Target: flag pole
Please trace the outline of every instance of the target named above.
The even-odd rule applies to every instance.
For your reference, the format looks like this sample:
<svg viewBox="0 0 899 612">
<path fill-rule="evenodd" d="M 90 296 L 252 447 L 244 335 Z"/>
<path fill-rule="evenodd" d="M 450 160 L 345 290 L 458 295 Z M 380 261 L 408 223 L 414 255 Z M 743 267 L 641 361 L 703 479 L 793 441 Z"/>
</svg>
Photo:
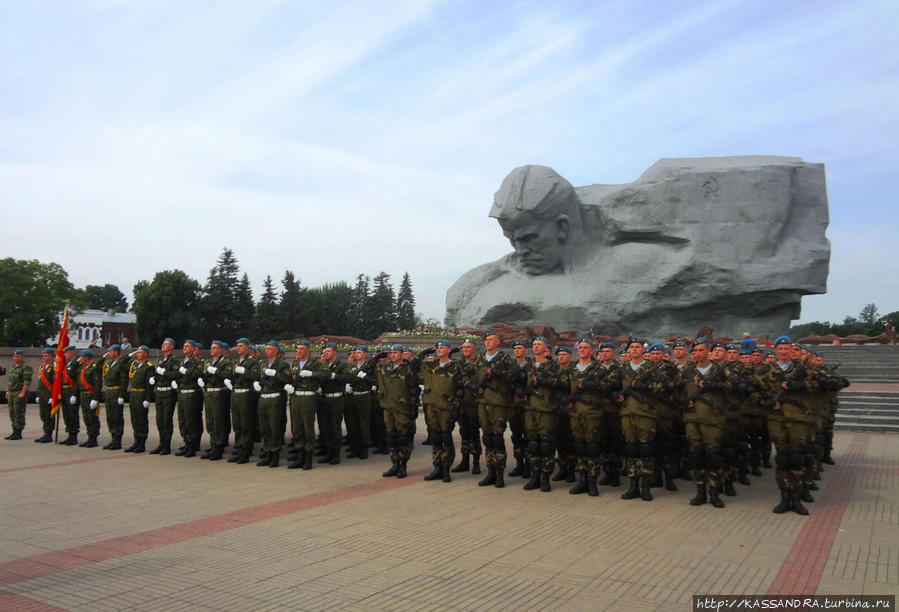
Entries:
<svg viewBox="0 0 899 612">
<path fill-rule="evenodd" d="M 66 366 L 65 361 L 64 351 L 67 346 L 69 341 L 68 330 L 70 301 L 66 299 L 64 314 L 59 333 L 55 358 L 54 377 L 53 387 L 51 393 L 51 399 L 52 413 L 56 420 L 55 431 L 55 444 L 58 445 L 59 425 L 60 417 L 59 413 L 63 408 L 63 395 L 62 391 L 63 387 L 63 375 Z"/>
</svg>

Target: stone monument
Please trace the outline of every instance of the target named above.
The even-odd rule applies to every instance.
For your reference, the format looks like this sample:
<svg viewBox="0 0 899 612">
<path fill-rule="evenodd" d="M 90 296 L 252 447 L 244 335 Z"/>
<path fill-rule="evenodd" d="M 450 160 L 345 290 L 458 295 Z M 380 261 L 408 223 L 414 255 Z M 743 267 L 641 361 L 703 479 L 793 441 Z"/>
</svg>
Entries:
<svg viewBox="0 0 899 612">
<path fill-rule="evenodd" d="M 465 272 L 447 292 L 446 326 L 484 328 L 500 321 L 521 327 L 542 324 L 585 332 L 591 330 L 613 336 L 627 332 L 657 339 L 671 334 L 692 334 L 702 326 L 711 326 L 717 335 L 737 336 L 748 329 L 754 334 L 784 332 L 799 315 L 801 295 L 825 293 L 830 250 L 825 231 L 829 221 L 824 166 L 793 157 L 737 156 L 733 157 L 661 159 L 630 184 L 573 186 L 549 167 L 529 165 L 514 169 L 502 182 L 490 211 L 515 250 L 505 257 Z"/>
</svg>

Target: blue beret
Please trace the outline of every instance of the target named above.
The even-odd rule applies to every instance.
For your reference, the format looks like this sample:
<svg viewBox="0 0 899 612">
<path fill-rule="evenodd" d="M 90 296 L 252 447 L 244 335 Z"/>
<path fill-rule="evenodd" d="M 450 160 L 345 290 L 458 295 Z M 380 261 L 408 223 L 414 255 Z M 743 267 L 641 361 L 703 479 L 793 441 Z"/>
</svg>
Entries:
<svg viewBox="0 0 899 612">
<path fill-rule="evenodd" d="M 77 347 L 73 345 L 68 345 L 70 346 L 65 347 L 64 351 L 72 351 L 77 350 Z"/>
<path fill-rule="evenodd" d="M 173 346 L 177 344 L 175 340 L 174 339 L 170 337 L 166 337 L 163 342 L 164 343 L 166 342 L 170 342 Z"/>
<path fill-rule="evenodd" d="M 762 354 L 763 352 L 761 348 L 757 347 L 752 350 L 751 351 L 752 354 L 757 353 L 758 353 Z"/>
<path fill-rule="evenodd" d="M 628 347 L 634 343 L 643 344 L 643 341 L 635 337 L 630 337 L 627 342 L 626 345 Z"/>
<path fill-rule="evenodd" d="M 649 348 L 650 351 L 657 350 L 662 350 L 662 351 L 666 350 L 666 349 L 665 345 L 660 342 L 654 342 Z"/>
<path fill-rule="evenodd" d="M 85 349 L 80 352 L 80 354 L 83 356 L 94 357 L 93 352 L 87 349 Z"/>
<path fill-rule="evenodd" d="M 50 348 L 45 348 L 40 352 L 44 353 L 48 353 L 52 354 L 55 352 L 54 349 Z"/>
<path fill-rule="evenodd" d="M 357 348 L 357 350 L 364 352 L 368 352 L 368 346 L 366 345 L 359 345 Z"/>
<path fill-rule="evenodd" d="M 740 355 L 749 355 L 753 352 L 747 348 L 744 348 L 740 350 Z"/>
<path fill-rule="evenodd" d="M 113 344 L 108 347 L 108 350 L 113 351 L 111 350 L 119 351 L 121 350 L 121 346 L 118 344 Z"/>
<path fill-rule="evenodd" d="M 723 343 L 719 342 L 715 342 L 711 344 L 710 349 L 710 350 L 714 350 L 714 349 L 719 347 L 723 348 L 727 348 L 726 347 Z"/>
<path fill-rule="evenodd" d="M 688 348 L 687 347 L 687 343 L 683 341 L 679 340 L 673 344 L 673 348 L 680 347 Z"/>
<path fill-rule="evenodd" d="M 21 349 L 15 349 L 12 354 L 15 355 L 24 355 L 24 351 Z"/>
<path fill-rule="evenodd" d="M 195 346 L 199 349 L 204 349 L 204 347 L 203 343 L 199 342 L 195 342 Z"/>
<path fill-rule="evenodd" d="M 145 345 L 140 345 L 138 348 L 138 350 L 142 350 L 148 352 L 150 351 L 149 347 Z"/>
<path fill-rule="evenodd" d="M 297 342 L 297 346 L 302 345 L 303 345 L 310 348 L 311 344 L 308 340 L 302 339 L 304 340 L 300 340 Z"/>
<path fill-rule="evenodd" d="M 549 346 L 550 343 L 548 341 L 546 337 L 540 335 L 536 335 L 532 340 L 532 344 L 534 342 L 540 341 Z"/>
<path fill-rule="evenodd" d="M 251 343 L 249 339 L 245 337 L 241 337 L 236 340 L 235 344 L 243 343 L 249 345 L 247 346 L 251 345 Z"/>
<path fill-rule="evenodd" d="M 451 347 L 451 345 L 449 341 L 444 339 L 436 340 L 435 347 L 443 346 L 447 347 Z"/>
<path fill-rule="evenodd" d="M 701 337 L 696 339 L 695 340 L 693 344 L 693 348 L 695 348 L 699 345 L 703 344 L 707 345 L 709 344 L 709 340 L 705 337 Z"/>
<path fill-rule="evenodd" d="M 329 348 L 338 349 L 338 345 L 334 342 L 327 342 L 324 346 L 324 348 Z"/>
<path fill-rule="evenodd" d="M 393 351 L 404 351 L 404 348 L 402 344 L 394 344 L 390 346 L 390 350 Z"/>
<path fill-rule="evenodd" d="M 484 334 L 483 338 L 485 339 L 491 336 L 498 336 L 498 334 L 494 331 L 488 331 Z"/>
<path fill-rule="evenodd" d="M 228 344 L 220 340 L 213 340 L 210 345 L 218 345 L 222 348 L 229 349 Z"/>
<path fill-rule="evenodd" d="M 249 344 L 248 347 L 251 351 L 255 352 L 259 350 L 257 346 L 253 344 Z"/>
<path fill-rule="evenodd" d="M 195 341 L 191 339 L 186 339 L 184 343 L 186 344 L 190 344 L 196 347 L 199 347 L 199 344 Z"/>
<path fill-rule="evenodd" d="M 555 352 L 557 355 L 561 352 L 565 352 L 569 354 L 573 353 L 572 348 L 566 345 L 561 345 L 556 348 Z"/>
<path fill-rule="evenodd" d="M 600 345 L 600 349 L 613 349 L 613 350 L 617 349 L 616 345 L 614 343 L 610 342 L 604 342 Z"/>
<path fill-rule="evenodd" d="M 775 340 L 774 345 L 777 346 L 781 344 L 792 344 L 791 339 L 787 336 L 780 336 Z"/>
<path fill-rule="evenodd" d="M 592 339 L 585 337 L 578 340 L 577 344 L 586 343 L 590 345 L 592 348 L 593 344 Z"/>
<path fill-rule="evenodd" d="M 280 351 L 280 347 L 279 343 L 275 340 L 270 340 L 266 342 L 265 346 L 272 346 L 276 348 L 276 349 Z"/>
<path fill-rule="evenodd" d="M 727 350 L 739 350 L 740 348 L 738 345 L 734 344 L 728 344 L 726 347 Z"/>
<path fill-rule="evenodd" d="M 527 347 L 523 340 L 515 340 L 512 344 L 512 346 L 513 348 L 517 346 Z"/>
</svg>

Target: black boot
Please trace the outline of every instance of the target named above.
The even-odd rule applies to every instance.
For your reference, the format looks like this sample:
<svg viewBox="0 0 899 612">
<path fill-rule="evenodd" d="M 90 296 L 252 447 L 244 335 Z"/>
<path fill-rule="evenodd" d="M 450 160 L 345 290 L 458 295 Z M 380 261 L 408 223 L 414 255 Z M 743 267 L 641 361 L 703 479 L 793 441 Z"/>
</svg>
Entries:
<svg viewBox="0 0 899 612">
<path fill-rule="evenodd" d="M 591 474 L 587 476 L 588 496 L 598 496 L 597 478 Z"/>
<path fill-rule="evenodd" d="M 186 451 L 183 456 L 186 458 L 191 458 L 196 456 L 199 449 L 199 442 L 189 442 Z"/>
<path fill-rule="evenodd" d="M 522 460 L 522 471 L 521 476 L 524 478 L 530 478 L 532 469 L 531 468 L 530 460 L 526 458 Z"/>
<path fill-rule="evenodd" d="M 304 460 L 302 465 L 302 469 L 307 471 L 312 469 L 312 453 L 308 452 L 304 454 Z"/>
<path fill-rule="evenodd" d="M 450 470 L 454 473 L 466 472 L 470 471 L 469 458 L 469 453 L 463 453 L 460 460 L 459 464 Z"/>
<path fill-rule="evenodd" d="M 13 435 L 14 436 L 17 430 L 14 429 L 8 436 L 4 437 L 4 440 L 12 440 L 14 439 Z"/>
<path fill-rule="evenodd" d="M 651 492 L 651 484 L 654 479 L 654 476 L 643 476 L 641 479 L 641 499 L 644 501 L 652 501 L 653 499 Z"/>
<path fill-rule="evenodd" d="M 288 469 L 297 469 L 301 467 L 305 461 L 305 452 L 298 452 L 295 457 L 287 466 Z"/>
<path fill-rule="evenodd" d="M 256 463 L 256 466 L 261 467 L 270 465 L 271 459 L 271 452 L 261 451 L 259 459 Z"/>
<path fill-rule="evenodd" d="M 386 471 L 382 473 L 382 477 L 393 477 L 397 475 L 399 468 L 399 461 L 394 461 L 391 467 Z"/>
<path fill-rule="evenodd" d="M 541 474 L 538 470 L 534 469 L 529 480 L 523 486 L 523 490 L 532 490 L 536 489 L 540 487 L 540 480 Z"/>
<path fill-rule="evenodd" d="M 761 476 L 762 474 L 761 469 L 756 465 L 755 465 L 750 468 L 750 473 L 754 476 Z"/>
<path fill-rule="evenodd" d="M 77 433 L 70 433 L 67 438 L 63 443 L 63 445 L 70 446 L 78 446 L 78 437 Z"/>
<path fill-rule="evenodd" d="M 407 477 L 407 462 L 402 459 L 399 463 L 396 475 L 398 479 Z"/>
<path fill-rule="evenodd" d="M 781 514 L 785 513 L 791 509 L 792 505 L 792 501 L 790 491 L 783 489 L 780 490 L 781 495 L 781 499 L 780 503 L 773 508 L 772 512 L 777 514 Z"/>
<path fill-rule="evenodd" d="M 163 441 L 161 438 L 157 446 L 150 451 L 149 454 L 153 454 L 156 455 L 161 454 L 161 452 L 163 448 Z"/>
<path fill-rule="evenodd" d="M 665 488 L 669 491 L 677 491 L 678 487 L 674 481 L 674 476 L 671 472 L 665 471 L 664 474 L 664 480 Z"/>
<path fill-rule="evenodd" d="M 215 450 L 215 449 L 214 445 L 203 451 L 200 456 L 201 459 L 210 459 L 213 454 L 214 454 Z"/>
<path fill-rule="evenodd" d="M 431 473 L 430 473 L 424 477 L 424 481 L 433 481 L 442 478 L 442 467 L 439 463 L 434 463 L 434 467 Z"/>
<path fill-rule="evenodd" d="M 190 443 L 185 443 L 183 446 L 178 448 L 173 454 L 174 456 L 178 456 L 180 457 L 185 455 L 188 451 L 190 447 Z"/>
<path fill-rule="evenodd" d="M 628 490 L 621 495 L 621 499 L 627 500 L 636 498 L 640 496 L 639 478 L 634 477 L 630 477 L 630 484 Z"/>
<path fill-rule="evenodd" d="M 89 448 L 96 448 L 98 445 L 97 439 L 98 435 L 89 435 L 88 439 L 84 444 L 83 442 L 84 447 Z"/>
<path fill-rule="evenodd" d="M 720 498 L 718 488 L 713 486 L 709 486 L 708 491 L 709 502 L 716 508 L 724 508 L 724 502 Z"/>
<path fill-rule="evenodd" d="M 613 470 L 605 469 L 603 472 L 602 476 L 598 479 L 597 484 L 599 486 L 609 486 L 611 483 Z M 617 471 L 613 471 L 617 475 Z"/>
<path fill-rule="evenodd" d="M 483 479 L 478 482 L 478 486 L 488 486 L 496 484 L 496 469 L 492 466 L 487 466 L 487 473 Z"/>
<path fill-rule="evenodd" d="M 136 438 L 132 445 L 124 449 L 125 454 L 126 453 L 133 453 L 137 445 L 137 441 Z"/>
<path fill-rule="evenodd" d="M 138 438 L 136 443 L 132 452 L 136 454 L 142 453 L 146 451 L 145 444 L 146 438 Z"/>
<path fill-rule="evenodd" d="M 231 456 L 227 460 L 227 462 L 232 463 L 236 463 L 241 458 L 242 454 L 242 448 L 236 447 L 235 445 L 234 451 Z"/>
<path fill-rule="evenodd" d="M 769 469 L 773 466 L 772 465 L 770 461 L 770 456 L 765 455 L 767 456 L 763 456 L 762 461 L 762 466 L 765 468 Z"/>
<path fill-rule="evenodd" d="M 541 472 L 540 477 L 540 488 L 542 492 L 551 492 L 550 476 L 550 472 Z"/>
<path fill-rule="evenodd" d="M 12 433 L 8 439 L 11 440 L 21 440 L 22 438 L 21 431 L 23 430 L 19 429 L 15 429 Z"/>
<path fill-rule="evenodd" d="M 569 489 L 569 494 L 581 494 L 587 492 L 588 488 L 587 481 L 587 475 L 586 470 L 578 471 L 578 477 L 577 484 Z"/>
<path fill-rule="evenodd" d="M 224 454 L 224 447 L 216 445 L 214 448 L 212 453 L 209 458 L 210 461 L 214 461 L 221 460 Z"/>
<path fill-rule="evenodd" d="M 117 435 L 112 437 L 112 440 L 109 447 L 109 450 L 121 450 L 122 448 L 121 443 L 122 435 Z"/>
<path fill-rule="evenodd" d="M 34 442 L 37 443 L 45 443 L 52 442 L 52 438 L 51 434 L 47 433 L 45 433 L 40 437 L 35 439 Z"/>
<path fill-rule="evenodd" d="M 339 447 L 333 450 L 330 456 L 328 463 L 332 465 L 340 464 L 341 460 L 340 455 L 340 449 Z"/>
<path fill-rule="evenodd" d="M 249 458 L 251 454 L 251 448 L 245 447 L 242 448 L 238 457 L 235 463 L 238 464 L 244 464 L 249 463 Z"/>
<path fill-rule="evenodd" d="M 805 486 L 806 489 L 811 491 L 815 491 L 819 490 L 819 488 L 816 483 L 812 482 L 814 481 L 809 481 Z M 808 501 L 806 500 L 802 499 L 804 500 L 802 501 Z"/>
<path fill-rule="evenodd" d="M 359 456 L 359 451 L 357 446 L 356 445 L 352 445 L 346 453 L 346 458 L 355 458 Z"/>
<path fill-rule="evenodd" d="M 516 458 L 516 464 L 514 468 L 507 474 L 511 477 L 517 477 L 523 475 L 523 464 L 521 459 Z"/>
<path fill-rule="evenodd" d="M 471 473 L 474 475 L 478 475 L 481 473 L 480 462 L 480 454 L 476 454 L 472 456 L 472 464 Z"/>
<path fill-rule="evenodd" d="M 494 486 L 497 488 L 504 488 L 505 485 L 504 480 L 504 468 L 500 468 L 495 470 L 495 479 Z"/>
<path fill-rule="evenodd" d="M 796 513 L 800 515 L 807 516 L 809 513 L 808 509 L 803 506 L 800 497 L 798 493 L 794 491 L 795 492 L 791 492 L 791 509 Z"/>
<path fill-rule="evenodd" d="M 706 485 L 702 484 L 697 485 L 697 490 L 696 495 L 689 501 L 690 505 L 695 506 L 702 505 L 707 502 L 707 494 Z"/>
<path fill-rule="evenodd" d="M 831 452 L 827 452 L 822 459 L 822 463 L 824 463 L 830 465 L 835 465 L 835 462 L 832 457 Z"/>
<path fill-rule="evenodd" d="M 112 443 L 112 437 L 111 440 L 103 446 L 102 447 L 103 450 L 110 450 Z"/>
<path fill-rule="evenodd" d="M 270 461 L 268 467 L 275 468 L 279 467 L 280 455 L 280 451 L 276 452 L 272 452 Z"/>
<path fill-rule="evenodd" d="M 737 482 L 743 485 L 750 485 L 751 483 L 748 477 L 748 473 L 746 472 L 740 472 L 737 478 Z"/>
<path fill-rule="evenodd" d="M 159 454 L 162 455 L 167 455 L 171 454 L 171 442 L 170 438 L 166 438 L 163 442 L 163 447 Z"/>
<path fill-rule="evenodd" d="M 444 464 L 442 467 L 442 480 L 444 483 L 448 483 L 452 482 L 451 471 L 451 464 Z"/>
<path fill-rule="evenodd" d="M 358 448 L 357 454 L 357 458 L 361 460 L 367 459 L 369 456 L 369 452 L 367 447 L 366 446 L 362 446 Z"/>
<path fill-rule="evenodd" d="M 723 491 L 727 496 L 736 496 L 736 491 L 732 480 L 726 479 L 724 482 L 724 486 Z"/>
<path fill-rule="evenodd" d="M 332 453 L 329 449 L 325 451 L 321 451 L 325 454 L 316 453 L 319 458 L 316 463 L 323 464 L 327 464 L 331 462 Z"/>
<path fill-rule="evenodd" d="M 569 465 L 566 472 L 566 481 L 573 484 L 576 480 L 576 467 L 573 465 Z"/>
<path fill-rule="evenodd" d="M 799 491 L 797 495 L 799 499 L 803 502 L 810 503 L 814 503 L 814 499 L 807 487 L 803 486 Z"/>
</svg>

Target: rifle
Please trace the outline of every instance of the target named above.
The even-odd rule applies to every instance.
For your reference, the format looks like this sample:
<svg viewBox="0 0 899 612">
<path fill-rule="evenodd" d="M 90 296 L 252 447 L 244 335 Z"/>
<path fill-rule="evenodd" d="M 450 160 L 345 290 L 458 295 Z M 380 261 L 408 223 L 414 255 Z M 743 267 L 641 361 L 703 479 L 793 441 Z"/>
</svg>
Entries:
<svg viewBox="0 0 899 612">
<path fill-rule="evenodd" d="M 805 406 L 801 401 L 786 395 L 789 389 L 781 388 L 778 392 L 774 399 L 775 407 L 779 404 L 789 403 L 801 407 Z M 801 363 L 797 361 L 791 374 L 782 381 L 780 382 L 785 382 L 789 385 L 790 382 L 798 382 L 805 377 L 805 367 Z"/>
<path fill-rule="evenodd" d="M 686 404 L 688 407 L 692 403 L 698 401 L 704 403 L 709 406 L 713 406 L 711 402 L 703 393 L 704 389 L 701 384 L 697 384 L 696 389 L 686 397 Z M 725 368 L 716 364 L 716 368 L 711 377 L 700 382 L 708 383 L 712 382 L 716 383 L 725 381 L 717 379 L 722 378 L 725 373 Z"/>
<path fill-rule="evenodd" d="M 628 385 L 621 391 L 621 395 L 628 397 L 632 397 L 638 401 L 645 404 L 648 403 L 647 399 L 639 393 L 635 386 L 642 383 L 646 377 L 651 375 L 662 368 L 665 364 L 665 362 L 661 362 L 651 368 L 647 368 L 640 374 Z"/>
</svg>

